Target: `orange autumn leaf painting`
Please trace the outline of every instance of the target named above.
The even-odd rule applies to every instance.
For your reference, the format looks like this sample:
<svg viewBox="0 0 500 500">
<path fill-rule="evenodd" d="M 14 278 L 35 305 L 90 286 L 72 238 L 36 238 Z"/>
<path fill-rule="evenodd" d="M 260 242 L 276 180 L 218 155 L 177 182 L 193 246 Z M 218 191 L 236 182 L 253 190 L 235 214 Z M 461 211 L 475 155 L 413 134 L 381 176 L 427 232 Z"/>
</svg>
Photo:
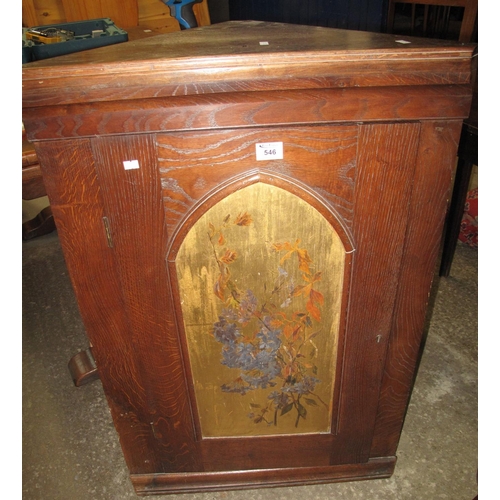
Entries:
<svg viewBox="0 0 500 500">
<path fill-rule="evenodd" d="M 242 213 L 240 213 L 236 218 L 234 223 L 239 226 L 248 226 L 253 222 L 251 216 L 246 212 Z"/>
</svg>

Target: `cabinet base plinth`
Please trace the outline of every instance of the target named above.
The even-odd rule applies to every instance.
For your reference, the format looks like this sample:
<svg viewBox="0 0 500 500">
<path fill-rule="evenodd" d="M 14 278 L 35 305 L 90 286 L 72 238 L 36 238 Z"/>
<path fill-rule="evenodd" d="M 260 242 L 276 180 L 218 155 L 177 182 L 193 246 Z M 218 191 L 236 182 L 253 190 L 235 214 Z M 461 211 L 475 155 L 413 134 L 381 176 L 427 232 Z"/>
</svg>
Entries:
<svg viewBox="0 0 500 500">
<path fill-rule="evenodd" d="M 188 493 L 228 490 L 234 490 L 305 485 L 361 480 L 388 478 L 393 474 L 396 462 L 396 457 L 371 458 L 367 463 L 357 464 L 349 464 L 319 467 L 254 470 L 240 471 L 171 473 L 173 474 L 131 474 L 131 480 L 137 494 L 142 495 Z"/>
</svg>

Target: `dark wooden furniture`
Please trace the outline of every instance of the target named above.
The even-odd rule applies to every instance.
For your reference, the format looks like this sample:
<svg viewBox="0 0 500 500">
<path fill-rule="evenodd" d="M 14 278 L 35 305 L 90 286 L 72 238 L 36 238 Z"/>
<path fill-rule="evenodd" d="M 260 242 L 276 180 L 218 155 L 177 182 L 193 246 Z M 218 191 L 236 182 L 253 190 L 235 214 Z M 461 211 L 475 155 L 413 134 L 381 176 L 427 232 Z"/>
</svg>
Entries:
<svg viewBox="0 0 500 500">
<path fill-rule="evenodd" d="M 395 468 L 396 452 L 420 352 L 428 298 L 437 258 L 462 123 L 471 106 L 470 67 L 474 46 L 407 37 L 405 44 L 392 35 L 256 22 L 230 22 L 29 64 L 23 68 L 23 121 L 36 149 L 69 270 L 98 371 L 135 489 L 139 494 L 200 491 L 389 477 Z"/>
<path fill-rule="evenodd" d="M 305 2 L 301 0 L 292 0 L 273 2 L 266 0 L 232 0 L 228 2 L 230 20 L 245 20 L 249 19 L 265 21 L 318 26 L 375 32 L 381 32 L 384 27 L 387 4 L 387 0 L 364 0 L 362 4 L 357 0 L 334 1 L 330 0 L 317 0 L 313 2 Z"/>
<path fill-rule="evenodd" d="M 473 95 L 470 113 L 468 117 L 464 120 L 458 148 L 458 159 L 452 195 L 448 211 L 444 234 L 442 256 L 439 271 L 439 275 L 445 277 L 449 276 L 460 232 L 462 220 L 464 216 L 464 209 L 469 188 L 473 167 L 478 164 L 478 76 L 477 71 L 478 67 L 477 54 L 472 63 L 473 73 Z"/>
<path fill-rule="evenodd" d="M 33 145 L 26 140 L 23 132 L 22 149 L 22 196 L 23 200 L 31 200 L 46 196 L 46 192 L 40 167 L 36 153 Z M 23 240 L 26 240 L 49 233 L 55 230 L 55 225 L 50 206 L 46 206 L 33 218 L 22 223 L 22 234 Z"/>
<path fill-rule="evenodd" d="M 413 33 L 415 22 L 415 9 L 416 5 L 424 5 L 423 36 L 428 36 L 427 28 L 429 17 L 429 7 L 441 7 L 445 8 L 456 7 L 462 7 L 464 11 L 459 34 L 459 41 L 464 42 L 471 42 L 477 18 L 478 10 L 478 0 L 420 0 L 416 1 L 410 0 L 389 0 L 389 5 L 387 25 L 387 32 L 391 33 L 394 25 L 394 17 L 396 4 L 411 4 L 412 8 L 412 15 L 411 28 Z"/>
<path fill-rule="evenodd" d="M 463 127 L 460 139 L 458 154 L 458 161 L 454 186 L 447 219 L 444 236 L 442 257 L 439 272 L 439 276 L 448 277 L 450 273 L 454 255 L 459 236 L 461 224 L 464 214 L 464 209 L 470 182 L 473 166 L 478 164 L 478 127 L 466 122 Z"/>
</svg>

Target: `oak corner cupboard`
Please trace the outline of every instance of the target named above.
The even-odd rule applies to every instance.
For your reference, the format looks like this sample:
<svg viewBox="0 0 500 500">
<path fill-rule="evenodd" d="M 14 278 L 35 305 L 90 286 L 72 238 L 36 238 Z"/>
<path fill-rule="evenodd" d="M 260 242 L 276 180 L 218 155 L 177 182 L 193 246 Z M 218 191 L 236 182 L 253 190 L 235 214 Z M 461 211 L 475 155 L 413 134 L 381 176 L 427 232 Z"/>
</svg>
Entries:
<svg viewBox="0 0 500 500">
<path fill-rule="evenodd" d="M 206 491 L 389 477 L 394 471 L 397 448 L 417 364 L 429 291 L 433 277 L 463 119 L 468 116 L 471 99 L 470 77 L 475 45 L 324 28 L 249 21 L 218 24 L 23 65 L 23 121 L 29 140 L 34 144 L 90 346 L 81 376 L 95 361 L 136 493 L 141 494 Z"/>
</svg>

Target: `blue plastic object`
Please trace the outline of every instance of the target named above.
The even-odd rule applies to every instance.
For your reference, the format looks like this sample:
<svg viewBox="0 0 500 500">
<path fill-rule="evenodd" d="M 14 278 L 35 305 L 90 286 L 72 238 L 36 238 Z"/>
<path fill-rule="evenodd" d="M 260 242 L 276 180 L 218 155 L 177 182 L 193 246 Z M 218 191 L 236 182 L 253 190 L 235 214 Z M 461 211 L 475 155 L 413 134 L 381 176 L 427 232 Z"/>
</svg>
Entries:
<svg viewBox="0 0 500 500">
<path fill-rule="evenodd" d="M 128 36 L 127 32 L 115 26 L 112 20 L 108 18 L 101 18 L 99 19 L 34 27 L 32 28 L 23 28 L 23 53 L 22 60 L 23 64 L 30 62 L 104 46 L 128 41 Z M 30 29 L 45 30 L 52 28 L 74 32 L 74 36 L 72 39 L 54 43 L 46 44 L 29 40 L 26 36 L 26 32 Z"/>
<path fill-rule="evenodd" d="M 201 3 L 203 0 L 163 0 L 164 3 L 169 7 L 171 14 L 179 23 L 181 30 L 197 27 L 197 23 L 196 18 L 193 11 L 193 5 L 197 3 Z"/>
</svg>

